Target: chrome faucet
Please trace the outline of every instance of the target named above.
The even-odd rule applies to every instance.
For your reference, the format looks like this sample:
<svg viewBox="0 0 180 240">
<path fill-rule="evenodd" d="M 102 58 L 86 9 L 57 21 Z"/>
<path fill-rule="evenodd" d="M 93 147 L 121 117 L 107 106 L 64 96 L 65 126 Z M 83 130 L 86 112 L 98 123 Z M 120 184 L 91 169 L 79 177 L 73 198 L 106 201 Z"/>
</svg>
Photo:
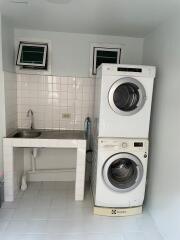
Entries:
<svg viewBox="0 0 180 240">
<path fill-rule="evenodd" d="M 27 112 L 27 117 L 31 118 L 30 119 L 30 129 L 33 129 L 34 128 L 33 117 L 33 112 L 30 108 Z"/>
</svg>

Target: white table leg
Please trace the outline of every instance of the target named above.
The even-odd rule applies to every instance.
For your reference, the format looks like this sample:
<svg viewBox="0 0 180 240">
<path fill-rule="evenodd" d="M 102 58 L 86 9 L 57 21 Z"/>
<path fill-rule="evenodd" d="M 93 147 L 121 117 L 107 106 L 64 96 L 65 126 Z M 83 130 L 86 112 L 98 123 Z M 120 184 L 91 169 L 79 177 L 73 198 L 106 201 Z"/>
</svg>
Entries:
<svg viewBox="0 0 180 240">
<path fill-rule="evenodd" d="M 86 158 L 86 142 L 84 141 L 82 141 L 81 145 L 80 143 L 77 149 L 77 156 L 76 169 L 76 173 L 75 190 L 75 199 L 76 201 L 80 201 L 84 199 L 84 195 L 85 181 L 85 176 Z"/>
<path fill-rule="evenodd" d="M 12 148 L 11 144 L 6 143 L 6 144 L 4 143 L 3 151 L 4 165 L 4 200 L 7 201 L 11 202 L 14 201 L 14 169 L 13 152 L 13 146 Z"/>
</svg>

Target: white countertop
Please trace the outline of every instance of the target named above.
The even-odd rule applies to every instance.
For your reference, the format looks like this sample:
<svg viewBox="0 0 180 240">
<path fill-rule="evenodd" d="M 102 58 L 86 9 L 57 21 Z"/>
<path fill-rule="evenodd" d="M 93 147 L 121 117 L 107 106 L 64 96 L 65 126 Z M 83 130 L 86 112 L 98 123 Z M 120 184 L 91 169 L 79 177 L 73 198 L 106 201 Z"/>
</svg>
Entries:
<svg viewBox="0 0 180 240">
<path fill-rule="evenodd" d="M 38 137 L 32 139 L 70 139 L 85 140 L 85 132 L 80 130 L 52 130 L 36 129 L 31 130 L 34 132 L 41 132 L 41 135 Z M 15 134 L 23 130 L 27 130 L 32 131 L 29 129 L 17 129 L 16 131 L 8 135 L 7 138 L 18 138 L 19 140 L 19 137 L 14 137 Z M 26 139 L 28 138 L 24 138 L 22 139 Z M 29 137 L 28 139 L 30 139 Z"/>
</svg>

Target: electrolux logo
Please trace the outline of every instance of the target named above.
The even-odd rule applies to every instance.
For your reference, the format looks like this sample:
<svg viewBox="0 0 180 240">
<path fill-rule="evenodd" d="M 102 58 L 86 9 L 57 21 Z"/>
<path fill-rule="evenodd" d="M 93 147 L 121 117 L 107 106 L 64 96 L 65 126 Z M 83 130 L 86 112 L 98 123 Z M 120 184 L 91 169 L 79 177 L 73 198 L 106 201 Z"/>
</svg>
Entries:
<svg viewBox="0 0 180 240">
<path fill-rule="evenodd" d="M 126 214 L 128 212 L 125 210 L 121 210 L 116 212 L 118 213 L 116 214 Z"/>
<path fill-rule="evenodd" d="M 122 215 L 127 213 L 127 211 L 126 210 L 122 210 L 112 209 L 111 212 L 112 215 L 117 215 L 121 214 Z"/>
<path fill-rule="evenodd" d="M 123 215 L 127 214 L 127 211 L 123 209 L 122 210 L 118 209 L 112 209 L 111 212 L 112 215 Z"/>
<path fill-rule="evenodd" d="M 117 213 L 117 211 L 115 210 L 113 210 L 111 211 L 112 215 L 116 215 Z"/>
</svg>

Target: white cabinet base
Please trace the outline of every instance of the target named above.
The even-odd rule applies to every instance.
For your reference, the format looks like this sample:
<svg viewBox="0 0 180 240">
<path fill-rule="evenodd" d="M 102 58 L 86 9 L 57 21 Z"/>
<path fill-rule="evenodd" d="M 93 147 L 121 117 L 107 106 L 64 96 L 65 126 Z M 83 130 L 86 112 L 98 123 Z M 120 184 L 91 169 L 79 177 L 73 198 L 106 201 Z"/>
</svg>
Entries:
<svg viewBox="0 0 180 240">
<path fill-rule="evenodd" d="M 31 139 L 3 138 L 3 150 L 4 172 L 4 195 L 5 201 L 10 201 L 10 202 L 14 201 L 15 195 L 15 167 L 17 159 L 14 158 L 14 149 L 17 148 L 70 148 L 77 149 L 76 173 L 75 186 L 75 200 L 79 201 L 84 199 L 85 176 L 86 156 L 86 140 L 80 139 Z"/>
</svg>

